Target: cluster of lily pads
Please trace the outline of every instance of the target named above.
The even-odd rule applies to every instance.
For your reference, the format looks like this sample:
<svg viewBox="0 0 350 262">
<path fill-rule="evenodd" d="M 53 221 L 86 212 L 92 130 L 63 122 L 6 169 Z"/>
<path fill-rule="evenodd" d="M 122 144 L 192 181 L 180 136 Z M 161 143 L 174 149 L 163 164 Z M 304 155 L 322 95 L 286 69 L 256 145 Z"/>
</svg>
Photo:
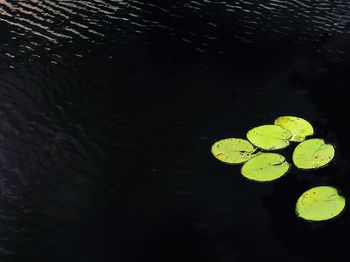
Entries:
<svg viewBox="0 0 350 262">
<path fill-rule="evenodd" d="M 282 116 L 275 119 L 274 124 L 258 126 L 252 129 L 247 132 L 247 139 L 235 138 L 231 138 L 223 139 L 214 143 L 210 149 L 215 158 L 227 164 L 242 164 L 241 173 L 247 179 L 258 182 L 269 182 L 280 178 L 289 172 L 292 165 L 288 163 L 284 156 L 269 151 L 283 149 L 289 146 L 291 142 L 296 142 L 300 143 L 295 147 L 292 157 L 293 162 L 296 167 L 303 170 L 317 169 L 324 167 L 331 162 L 335 155 L 335 149 L 333 145 L 327 143 L 322 139 L 319 138 L 305 139 L 314 134 L 314 130 L 311 124 L 304 119 L 293 116 Z M 345 207 L 345 198 L 340 194 L 336 188 L 328 186 L 318 186 L 310 189 L 303 193 L 297 201 L 295 209 L 297 216 L 309 221 L 321 221 L 330 219 L 340 214 Z"/>
</svg>

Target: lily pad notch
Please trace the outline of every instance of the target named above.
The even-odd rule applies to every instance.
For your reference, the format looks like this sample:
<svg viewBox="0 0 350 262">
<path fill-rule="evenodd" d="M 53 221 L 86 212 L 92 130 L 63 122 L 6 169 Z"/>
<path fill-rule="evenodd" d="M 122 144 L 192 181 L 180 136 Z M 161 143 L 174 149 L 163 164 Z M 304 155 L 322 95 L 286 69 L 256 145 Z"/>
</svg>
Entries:
<svg viewBox="0 0 350 262">
<path fill-rule="evenodd" d="M 335 147 L 331 144 L 327 144 L 323 139 L 313 138 L 315 139 L 310 139 L 303 142 L 298 145 L 294 150 L 292 158 L 294 163 L 297 168 L 306 170 L 311 169 L 316 169 L 324 167 L 330 163 L 334 159 L 335 153 Z"/>
<path fill-rule="evenodd" d="M 260 154 L 251 159 L 244 164 L 241 169 L 241 174 L 246 178 L 258 182 L 267 182 L 275 180 L 280 178 L 286 174 L 290 169 L 291 166 L 282 155 L 275 153 L 260 153 Z"/>
<path fill-rule="evenodd" d="M 213 144 L 211 148 L 211 152 L 215 158 L 225 163 L 230 164 L 239 164 L 243 163 L 247 161 L 253 157 L 256 149 L 249 141 L 239 138 L 229 138 L 223 139 L 218 141 Z"/>
<path fill-rule="evenodd" d="M 291 116 L 282 116 L 275 119 L 274 124 L 278 126 L 282 127 L 290 131 L 292 134 L 291 138 L 288 140 L 295 142 L 301 142 L 305 140 L 307 136 L 310 136 L 314 134 L 314 130 L 312 125 L 309 122 L 302 118 Z"/>
<path fill-rule="evenodd" d="M 286 148 L 290 144 L 289 140 L 292 136 L 290 131 L 282 127 L 274 125 L 262 125 L 252 129 L 247 132 L 247 137 L 250 142 L 257 147 L 268 151 L 272 150 L 276 150 Z"/>
<path fill-rule="evenodd" d="M 301 195 L 297 201 L 295 209 L 296 215 L 301 218 L 308 221 L 323 221 L 331 219 L 336 217 L 341 214 L 345 207 L 346 203 L 346 198 L 339 193 L 338 189 L 328 186 L 318 186 L 320 187 L 315 187 L 308 190 Z"/>
</svg>

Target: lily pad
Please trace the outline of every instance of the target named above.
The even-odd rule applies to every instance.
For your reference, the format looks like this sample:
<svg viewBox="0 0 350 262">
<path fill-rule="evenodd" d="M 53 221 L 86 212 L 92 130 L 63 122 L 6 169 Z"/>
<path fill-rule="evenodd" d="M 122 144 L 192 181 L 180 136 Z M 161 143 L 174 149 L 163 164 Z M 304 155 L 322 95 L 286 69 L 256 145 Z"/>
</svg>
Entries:
<svg viewBox="0 0 350 262">
<path fill-rule="evenodd" d="M 241 169 L 241 174 L 248 179 L 260 182 L 266 182 L 278 179 L 287 173 L 290 168 L 290 165 L 285 159 L 282 155 L 274 153 L 261 153 L 256 156 L 245 163 Z"/>
<path fill-rule="evenodd" d="M 318 139 L 314 139 L 306 140 L 298 145 L 295 149 L 293 153 L 293 161 L 296 167 L 303 169 L 315 169 L 323 167 L 329 163 L 334 158 L 335 152 L 333 145 L 325 143 L 323 139 Z"/>
<path fill-rule="evenodd" d="M 309 221 L 322 221 L 330 219 L 335 217 L 341 213 L 345 207 L 345 197 L 341 196 L 336 188 L 327 186 L 318 186 L 320 187 L 315 187 L 308 190 L 301 195 L 297 201 L 296 206 L 296 212 L 297 216 Z"/>
<path fill-rule="evenodd" d="M 223 162 L 230 164 L 238 164 L 243 163 L 247 161 L 253 157 L 254 151 L 257 149 L 248 141 L 243 139 L 237 138 L 226 138 L 228 139 L 223 139 L 216 142 L 211 146 L 211 151 L 215 158 Z"/>
<path fill-rule="evenodd" d="M 304 141 L 306 137 L 314 134 L 314 131 L 312 126 L 309 122 L 302 118 L 291 116 L 282 116 L 277 118 L 274 122 L 275 125 L 280 126 L 284 128 L 289 130 L 292 134 L 292 137 L 288 140 L 296 142 L 300 142 Z"/>
<path fill-rule="evenodd" d="M 286 129 L 279 126 L 273 125 L 261 125 L 263 126 L 256 127 L 248 131 L 247 136 L 248 140 L 255 146 L 265 150 L 274 150 L 281 149 L 286 147 L 290 144 L 289 139 L 292 135 L 290 131 Z"/>
</svg>

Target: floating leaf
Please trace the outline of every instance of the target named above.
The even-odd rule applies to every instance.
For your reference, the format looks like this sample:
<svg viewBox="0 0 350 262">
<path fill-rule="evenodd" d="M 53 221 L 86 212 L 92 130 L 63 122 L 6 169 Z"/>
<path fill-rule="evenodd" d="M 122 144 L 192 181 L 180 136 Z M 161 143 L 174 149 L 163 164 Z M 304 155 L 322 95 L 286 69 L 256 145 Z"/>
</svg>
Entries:
<svg viewBox="0 0 350 262">
<path fill-rule="evenodd" d="M 298 145 L 295 149 L 293 153 L 293 161 L 296 166 L 301 169 L 313 169 L 320 168 L 326 165 L 334 158 L 335 152 L 333 145 L 325 143 L 323 139 L 318 139 L 314 139 L 306 140 Z"/>
<path fill-rule="evenodd" d="M 288 140 L 296 142 L 300 142 L 304 141 L 306 136 L 308 136 L 313 135 L 314 131 L 312 126 L 309 122 L 304 119 L 298 117 L 290 116 L 284 116 L 277 118 L 274 122 L 275 125 L 280 126 L 284 128 L 289 130 L 292 134 L 292 137 Z"/>
<path fill-rule="evenodd" d="M 264 125 L 262 126 L 256 127 L 247 132 L 247 136 L 248 140 L 254 145 L 262 149 L 269 150 L 275 150 L 284 148 L 288 146 L 290 142 L 288 140 L 292 135 L 290 131 L 279 126 L 273 125 Z"/>
<path fill-rule="evenodd" d="M 290 164 L 287 162 L 283 156 L 275 153 L 261 153 L 256 156 L 245 163 L 241 169 L 241 174 L 248 179 L 261 182 L 265 182 L 274 180 L 279 178 L 286 174 L 290 168 Z"/>
<path fill-rule="evenodd" d="M 228 139 L 223 139 L 213 144 L 211 148 L 211 151 L 215 158 L 223 162 L 231 164 L 238 164 L 243 163 L 252 158 L 255 150 L 254 146 L 248 141 L 243 139 L 237 138 L 226 138 Z"/>
<path fill-rule="evenodd" d="M 345 206 L 345 198 L 339 194 L 338 190 L 335 188 L 327 186 L 319 186 L 308 190 L 301 195 L 298 200 L 296 204 L 296 212 L 297 216 L 309 221 L 321 221 L 330 219 L 337 216 L 341 213 Z"/>
</svg>

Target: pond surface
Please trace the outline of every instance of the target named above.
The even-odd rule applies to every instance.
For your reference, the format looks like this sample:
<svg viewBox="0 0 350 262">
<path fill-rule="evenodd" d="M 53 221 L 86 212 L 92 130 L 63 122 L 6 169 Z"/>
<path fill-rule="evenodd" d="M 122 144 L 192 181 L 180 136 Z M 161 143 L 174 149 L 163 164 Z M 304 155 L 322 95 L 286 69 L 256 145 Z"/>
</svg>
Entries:
<svg viewBox="0 0 350 262">
<path fill-rule="evenodd" d="M 337 186 L 349 200 L 350 194 L 350 142 L 348 129 L 350 92 L 350 2 L 343 0 L 204 1 L 64 0 L 0 0 L 0 261 L 153 261 L 318 261 L 339 259 L 346 255 L 350 238 L 350 215 L 348 209 L 337 219 L 323 223 L 305 223 L 295 217 L 294 206 L 300 194 L 313 186 L 324 185 Z M 242 177 L 238 166 L 228 166 L 217 161 L 209 154 L 212 143 L 224 137 L 244 137 L 249 128 L 269 123 L 280 115 L 296 115 L 309 120 L 316 128 L 316 136 L 336 145 L 337 153 L 334 163 L 319 171 L 303 172 L 294 168 L 282 179 L 272 183 L 260 184 L 249 182 Z M 291 163 L 292 147 L 282 152 Z"/>
</svg>

